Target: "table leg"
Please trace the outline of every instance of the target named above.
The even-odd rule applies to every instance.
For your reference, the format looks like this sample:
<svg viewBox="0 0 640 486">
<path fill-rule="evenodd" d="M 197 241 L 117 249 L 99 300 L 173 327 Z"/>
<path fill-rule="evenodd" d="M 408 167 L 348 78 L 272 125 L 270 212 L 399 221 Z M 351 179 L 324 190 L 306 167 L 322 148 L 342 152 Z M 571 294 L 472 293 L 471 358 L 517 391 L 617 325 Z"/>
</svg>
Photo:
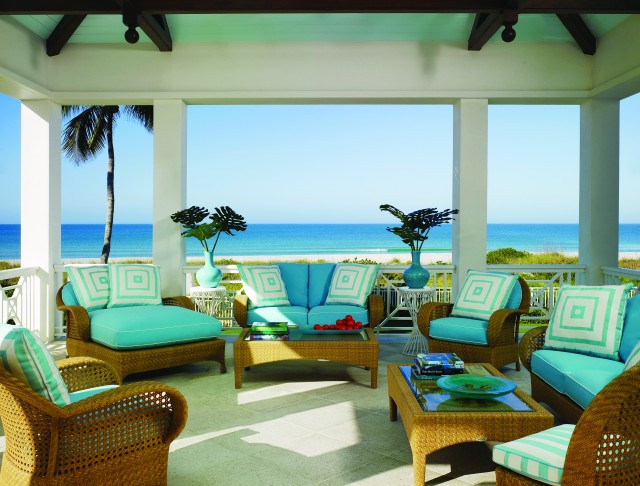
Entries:
<svg viewBox="0 0 640 486">
<path fill-rule="evenodd" d="M 390 421 L 397 421 L 397 406 L 395 402 L 391 396 L 389 396 L 389 409 Z"/>
<path fill-rule="evenodd" d="M 373 389 L 377 388 L 377 383 L 378 371 L 377 366 L 375 367 L 371 367 L 371 388 Z"/>
<path fill-rule="evenodd" d="M 421 353 L 428 353 L 428 343 L 426 339 L 419 330 L 414 328 L 411 333 L 403 350 L 402 353 L 406 355 L 415 356 Z"/>
<path fill-rule="evenodd" d="M 413 456 L 414 478 L 414 486 L 424 486 L 426 473 L 425 474 L 426 464 L 426 458 L 425 454 L 416 454 L 414 451 Z"/>
<path fill-rule="evenodd" d="M 242 387 L 242 375 L 243 367 L 241 366 L 234 365 L 235 388 L 238 389 Z"/>
</svg>

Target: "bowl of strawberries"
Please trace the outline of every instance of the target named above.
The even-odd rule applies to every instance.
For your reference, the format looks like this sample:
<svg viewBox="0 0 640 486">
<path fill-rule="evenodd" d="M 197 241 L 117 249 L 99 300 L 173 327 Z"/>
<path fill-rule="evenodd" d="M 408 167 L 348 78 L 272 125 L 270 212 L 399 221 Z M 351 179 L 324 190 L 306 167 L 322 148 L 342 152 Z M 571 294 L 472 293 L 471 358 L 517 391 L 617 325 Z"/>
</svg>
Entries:
<svg viewBox="0 0 640 486">
<path fill-rule="evenodd" d="M 311 327 L 305 327 L 302 331 L 308 334 L 352 334 L 361 333 L 363 326 L 362 322 L 356 322 L 351 315 L 346 315 L 344 318 L 336 320 L 335 324 L 316 324 Z"/>
</svg>

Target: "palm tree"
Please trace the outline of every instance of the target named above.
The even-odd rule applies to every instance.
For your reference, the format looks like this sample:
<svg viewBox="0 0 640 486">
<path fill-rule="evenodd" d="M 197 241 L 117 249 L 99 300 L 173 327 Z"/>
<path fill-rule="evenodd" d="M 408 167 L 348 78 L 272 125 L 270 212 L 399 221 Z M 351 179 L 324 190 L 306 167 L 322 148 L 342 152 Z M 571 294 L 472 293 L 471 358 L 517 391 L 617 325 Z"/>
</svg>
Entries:
<svg viewBox="0 0 640 486">
<path fill-rule="evenodd" d="M 101 105 L 84 106 L 80 105 L 62 106 L 62 116 L 74 116 L 65 126 L 62 136 L 62 147 L 66 155 L 77 165 L 85 163 L 103 150 L 106 143 L 108 155 L 107 182 L 107 211 L 103 247 L 101 257 L 101 263 L 107 263 L 110 251 L 115 200 L 114 195 L 114 168 L 115 162 L 113 140 L 113 130 L 121 113 L 136 121 L 140 122 L 147 131 L 153 132 L 153 107 L 144 105 L 126 105 L 121 107 L 116 105 L 105 106 Z"/>
</svg>

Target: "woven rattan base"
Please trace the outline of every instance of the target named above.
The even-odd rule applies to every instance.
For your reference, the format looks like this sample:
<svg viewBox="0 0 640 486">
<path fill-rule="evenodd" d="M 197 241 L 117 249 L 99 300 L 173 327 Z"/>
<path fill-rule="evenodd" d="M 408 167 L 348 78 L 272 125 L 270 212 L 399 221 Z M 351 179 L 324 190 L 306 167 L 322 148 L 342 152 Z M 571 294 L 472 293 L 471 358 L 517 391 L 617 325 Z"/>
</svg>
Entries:
<svg viewBox="0 0 640 486">
<path fill-rule="evenodd" d="M 423 486 L 425 481 L 426 456 L 435 451 L 451 445 L 467 442 L 484 441 L 495 441 L 506 442 L 552 427 L 555 420 L 552 415 L 523 392 L 517 389 L 514 393 L 533 410 L 522 412 L 424 412 L 396 363 L 386 367 L 388 371 L 388 388 L 390 412 L 390 420 L 396 421 L 399 412 L 413 453 L 414 481 L 415 485 Z M 491 364 L 483 363 L 487 371 L 496 376 L 503 377 Z"/>
<path fill-rule="evenodd" d="M 554 412 L 562 418 L 562 420 L 568 423 L 577 423 L 584 411 L 582 408 L 565 395 L 561 394 L 532 372 L 530 376 L 531 384 L 531 394 L 534 399 L 547 405 L 552 408 Z"/>
<path fill-rule="evenodd" d="M 363 330 L 366 334 L 368 339 L 359 341 L 345 341 L 338 340 L 326 341 L 251 341 L 245 340 L 251 329 L 244 329 L 234 343 L 234 355 L 235 387 L 239 389 L 242 385 L 242 373 L 244 368 L 255 365 L 287 360 L 328 360 L 363 366 L 371 370 L 371 388 L 377 388 L 378 362 L 378 356 L 379 344 L 372 329 L 367 328 Z"/>
</svg>

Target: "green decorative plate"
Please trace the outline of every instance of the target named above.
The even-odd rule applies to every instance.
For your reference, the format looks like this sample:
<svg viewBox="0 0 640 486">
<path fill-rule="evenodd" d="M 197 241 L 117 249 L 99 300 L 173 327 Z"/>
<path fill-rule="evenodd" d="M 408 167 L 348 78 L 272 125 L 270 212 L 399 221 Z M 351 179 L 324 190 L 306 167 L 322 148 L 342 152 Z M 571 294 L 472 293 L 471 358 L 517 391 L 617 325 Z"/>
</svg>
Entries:
<svg viewBox="0 0 640 486">
<path fill-rule="evenodd" d="M 441 377 L 437 382 L 438 386 L 452 395 L 465 398 L 470 398 L 481 399 L 498 397 L 510 393 L 516 389 L 516 384 L 508 380 L 499 377 L 467 374 L 451 375 Z"/>
<path fill-rule="evenodd" d="M 512 407 L 505 403 L 486 397 L 480 400 L 472 400 L 453 397 L 438 404 L 436 410 L 441 412 L 454 411 L 485 412 L 483 411 L 494 412 L 506 412 L 513 411 Z"/>
</svg>

